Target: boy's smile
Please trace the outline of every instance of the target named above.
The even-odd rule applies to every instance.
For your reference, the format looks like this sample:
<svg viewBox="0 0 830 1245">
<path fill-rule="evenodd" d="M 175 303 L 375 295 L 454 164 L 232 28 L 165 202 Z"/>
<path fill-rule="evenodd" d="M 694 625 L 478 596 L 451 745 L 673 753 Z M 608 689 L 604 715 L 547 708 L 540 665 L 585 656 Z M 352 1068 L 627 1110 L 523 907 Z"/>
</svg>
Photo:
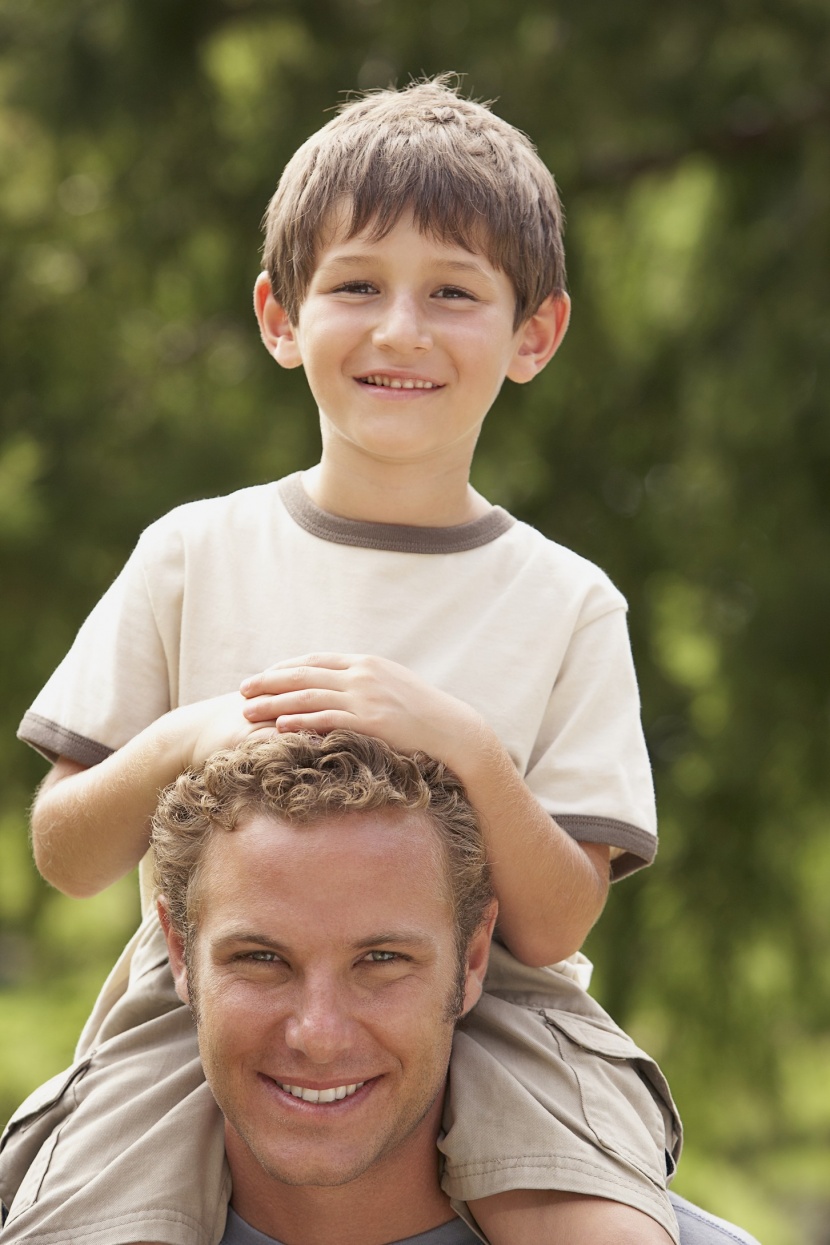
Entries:
<svg viewBox="0 0 830 1245">
<path fill-rule="evenodd" d="M 567 325 L 567 297 L 548 300 L 534 317 L 515 329 L 515 293 L 510 278 L 483 255 L 421 232 L 407 214 L 382 239 L 372 239 L 370 230 L 349 238 L 342 224 L 324 242 L 295 326 L 290 325 L 264 274 L 257 284 L 256 305 L 264 340 L 281 365 L 302 365 L 320 411 L 324 460 L 341 472 L 365 473 L 369 465 L 424 465 L 432 472 L 458 471 L 466 481 L 475 444 L 483 421 L 507 376 L 522 383 L 537 373 L 557 347 Z"/>
</svg>

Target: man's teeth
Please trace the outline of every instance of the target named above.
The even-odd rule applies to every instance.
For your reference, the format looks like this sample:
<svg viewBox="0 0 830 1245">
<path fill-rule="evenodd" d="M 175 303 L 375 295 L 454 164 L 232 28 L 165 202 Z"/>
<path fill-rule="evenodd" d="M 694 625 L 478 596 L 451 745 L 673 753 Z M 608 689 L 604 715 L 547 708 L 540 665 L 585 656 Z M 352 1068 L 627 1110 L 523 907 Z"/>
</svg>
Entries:
<svg viewBox="0 0 830 1245">
<path fill-rule="evenodd" d="M 278 1082 L 281 1089 L 295 1097 L 310 1103 L 328 1103 L 341 1100 L 352 1095 L 363 1086 L 364 1082 L 340 1086 L 322 1090 L 316 1090 Z"/>
<path fill-rule="evenodd" d="M 363 383 L 396 389 L 432 389 L 440 387 L 433 382 L 427 380 L 391 378 L 381 374 L 375 374 L 361 378 Z"/>
</svg>

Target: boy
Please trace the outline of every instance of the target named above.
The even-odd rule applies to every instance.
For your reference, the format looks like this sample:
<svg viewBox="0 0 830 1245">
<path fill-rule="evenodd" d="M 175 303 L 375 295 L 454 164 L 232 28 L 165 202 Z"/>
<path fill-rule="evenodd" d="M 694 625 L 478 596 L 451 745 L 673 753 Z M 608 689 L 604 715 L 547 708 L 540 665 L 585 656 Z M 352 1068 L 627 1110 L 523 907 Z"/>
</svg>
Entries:
<svg viewBox="0 0 830 1245">
<path fill-rule="evenodd" d="M 588 965 L 577 951 L 604 905 L 609 879 L 651 861 L 655 848 L 653 798 L 621 598 L 601 572 L 486 502 L 468 483 L 479 428 L 505 378 L 525 384 L 549 362 L 568 327 L 560 206 L 552 178 L 522 134 L 438 81 L 358 99 L 313 137 L 290 160 L 266 217 L 265 266 L 254 293 L 263 342 L 282 367 L 303 366 L 321 416 L 321 463 L 301 476 L 181 508 L 152 526 L 22 723 L 21 736 L 56 762 L 34 802 L 32 829 L 36 861 L 47 879 L 72 895 L 92 894 L 144 859 L 156 793 L 183 769 L 261 729 L 327 731 L 344 726 L 440 758 L 458 772 L 481 819 L 501 913 L 485 998 L 457 1031 L 442 1142 L 444 1189 L 494 1244 L 554 1240 L 664 1244 L 678 1235 L 664 1184 L 679 1149 L 680 1127 L 662 1074 L 584 992 Z M 38 1150 L 6 1227 L 10 1240 L 185 1243 L 220 1240 L 228 1189 L 190 1034 L 177 1006 L 157 924 L 151 913 L 112 976 L 82 1037 L 71 1089 L 50 1110 L 63 1124 Z M 18 1145 L 41 1134 L 26 1111 Z M 130 1110 L 105 1113 L 113 1085 Z"/>
</svg>

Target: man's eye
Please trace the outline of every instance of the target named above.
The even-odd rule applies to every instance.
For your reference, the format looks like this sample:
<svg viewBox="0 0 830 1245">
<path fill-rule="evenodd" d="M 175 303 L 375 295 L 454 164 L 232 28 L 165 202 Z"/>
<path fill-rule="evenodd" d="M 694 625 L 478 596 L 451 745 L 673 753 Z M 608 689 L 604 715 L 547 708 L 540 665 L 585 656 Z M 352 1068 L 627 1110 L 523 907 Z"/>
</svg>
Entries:
<svg viewBox="0 0 830 1245">
<path fill-rule="evenodd" d="M 261 964 L 266 964 L 281 963 L 281 958 L 274 952 L 263 950 L 257 950 L 244 953 L 238 957 L 241 961 L 250 963 Z"/>
<path fill-rule="evenodd" d="M 398 961 L 402 958 L 399 954 L 389 951 L 370 951 L 365 958 L 365 959 L 372 963 L 392 963 Z"/>
</svg>

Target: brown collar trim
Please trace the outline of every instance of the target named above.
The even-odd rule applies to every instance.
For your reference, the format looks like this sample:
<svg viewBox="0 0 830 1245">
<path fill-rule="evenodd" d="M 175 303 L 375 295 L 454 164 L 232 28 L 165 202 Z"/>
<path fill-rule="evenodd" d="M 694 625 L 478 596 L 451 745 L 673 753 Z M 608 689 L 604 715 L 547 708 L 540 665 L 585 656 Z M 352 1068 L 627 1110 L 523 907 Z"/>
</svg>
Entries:
<svg viewBox="0 0 830 1245">
<path fill-rule="evenodd" d="M 338 544 L 393 552 L 423 554 L 444 554 L 468 551 L 491 543 L 510 529 L 516 520 L 500 507 L 493 507 L 485 516 L 467 523 L 448 527 L 428 527 L 378 523 L 348 519 L 323 511 L 311 500 L 303 487 L 301 473 L 297 472 L 279 482 L 280 496 L 291 518 L 307 532 L 321 539 Z"/>
</svg>

